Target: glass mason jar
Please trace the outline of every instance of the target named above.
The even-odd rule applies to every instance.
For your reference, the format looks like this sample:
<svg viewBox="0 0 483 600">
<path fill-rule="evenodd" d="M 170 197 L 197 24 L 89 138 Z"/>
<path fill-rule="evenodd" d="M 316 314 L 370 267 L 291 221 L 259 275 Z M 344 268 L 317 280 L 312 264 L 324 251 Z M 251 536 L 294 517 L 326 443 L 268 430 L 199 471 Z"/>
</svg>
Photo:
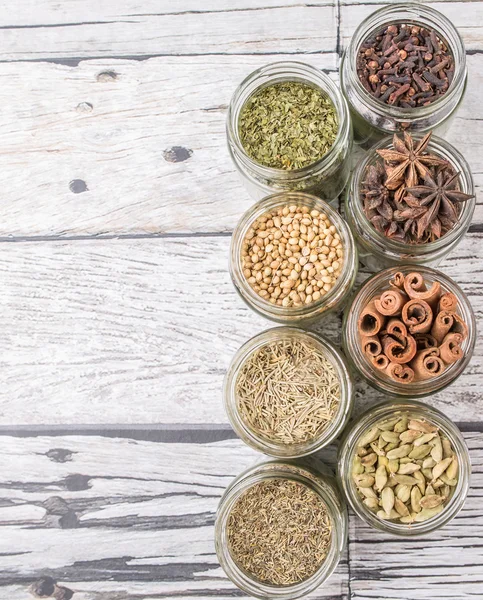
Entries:
<svg viewBox="0 0 483 600">
<path fill-rule="evenodd" d="M 420 402 L 408 400 L 390 400 L 372 407 L 361 415 L 347 431 L 339 447 L 338 466 L 338 479 L 346 499 L 356 514 L 369 525 L 375 528 L 397 536 L 409 537 L 420 536 L 440 528 L 445 525 L 456 516 L 463 506 L 468 493 L 471 473 L 471 464 L 468 449 L 461 433 L 454 423 L 445 415 L 438 410 Z M 357 491 L 352 474 L 352 463 L 357 450 L 358 444 L 363 434 L 378 423 L 406 413 L 413 418 L 425 420 L 439 428 L 450 441 L 459 463 L 459 471 L 458 480 L 451 497 L 443 511 L 432 518 L 419 523 L 404 524 L 393 521 L 382 520 L 363 503 Z"/>
<path fill-rule="evenodd" d="M 299 458 L 317 451 L 331 443 L 337 438 L 347 423 L 352 408 L 353 390 L 349 372 L 345 360 L 340 352 L 331 344 L 321 336 L 293 327 L 278 327 L 262 332 L 245 343 L 234 356 L 226 374 L 224 382 L 224 397 L 225 409 L 231 424 L 238 436 L 247 444 L 255 449 L 272 456 L 280 458 Z M 338 410 L 333 420 L 327 428 L 317 437 L 302 443 L 289 445 L 271 441 L 252 430 L 242 417 L 239 410 L 236 389 L 238 377 L 247 359 L 256 351 L 268 344 L 285 340 L 298 340 L 314 347 L 333 365 L 340 384 L 340 402 Z"/>
<path fill-rule="evenodd" d="M 423 244 L 408 244 L 390 239 L 375 229 L 366 216 L 360 192 L 368 166 L 375 164 L 381 158 L 375 153 L 378 149 L 392 148 L 392 137 L 386 137 L 372 148 L 358 163 L 354 170 L 346 193 L 345 210 L 346 218 L 356 241 L 360 260 L 370 271 L 377 271 L 403 262 L 418 265 L 437 266 L 460 242 L 470 226 L 476 203 L 476 198 L 472 198 L 461 204 L 461 210 L 458 221 L 452 229 L 436 241 Z M 467 194 L 474 195 L 475 191 L 473 179 L 469 165 L 459 151 L 447 142 L 433 135 L 427 148 L 429 152 L 448 161 L 460 176 L 460 190 Z M 415 135 L 415 139 L 419 140 L 421 136 Z"/>
<path fill-rule="evenodd" d="M 340 69 L 341 88 L 348 102 L 353 124 L 355 141 L 366 149 L 386 135 L 395 131 L 408 130 L 422 132 L 437 130 L 440 135 L 444 134 L 464 95 L 467 78 L 466 56 L 463 42 L 457 30 L 450 20 L 432 7 L 422 3 L 411 3 L 395 2 L 372 13 L 357 28 L 342 58 Z M 357 53 L 361 45 L 372 33 L 392 24 L 404 24 L 421 25 L 435 30 L 439 37 L 445 40 L 454 59 L 455 69 L 453 80 L 447 92 L 436 101 L 428 105 L 410 109 L 387 105 L 373 97 L 366 91 L 359 79 L 356 66 Z"/>
<path fill-rule="evenodd" d="M 298 192 L 285 192 L 266 197 L 246 211 L 236 226 L 233 233 L 230 250 L 230 274 L 236 289 L 244 301 L 256 312 L 269 319 L 286 324 L 295 324 L 312 321 L 320 317 L 324 314 L 342 307 L 354 283 L 357 272 L 358 262 L 356 246 L 348 225 L 328 203 L 314 196 Z M 243 272 L 242 259 L 242 246 L 247 233 L 254 221 L 265 214 L 273 210 L 288 205 L 305 206 L 312 210 L 317 210 L 326 215 L 336 228 L 342 242 L 344 255 L 342 269 L 333 287 L 319 299 L 309 304 L 304 304 L 298 307 L 285 307 L 271 303 L 260 296 L 250 285 Z"/>
<path fill-rule="evenodd" d="M 305 191 L 316 195 L 328 201 L 335 201 L 347 183 L 350 174 L 351 162 L 352 132 L 351 123 L 347 104 L 336 84 L 322 71 L 305 63 L 283 61 L 267 65 L 253 72 L 242 82 L 233 95 L 228 109 L 227 122 L 227 136 L 229 152 L 245 186 L 251 196 L 257 200 L 278 191 Z M 336 139 L 332 147 L 322 158 L 312 164 L 302 168 L 291 170 L 272 168 L 261 165 L 247 155 L 240 140 L 238 124 L 240 113 L 247 100 L 259 89 L 286 81 L 298 81 L 316 88 L 332 101 L 338 117 L 338 130 Z"/>
<path fill-rule="evenodd" d="M 354 294 L 351 304 L 348 305 L 344 315 L 342 330 L 342 344 L 344 352 L 353 368 L 373 387 L 382 392 L 401 397 L 423 397 L 438 392 L 450 385 L 461 375 L 471 359 L 476 339 L 476 323 L 472 307 L 465 293 L 453 280 L 439 271 L 426 267 L 403 264 L 379 272 L 364 282 L 358 291 Z M 458 300 L 458 313 L 467 325 L 468 329 L 468 334 L 461 345 L 464 354 L 463 358 L 447 366 L 441 374 L 429 379 L 415 381 L 409 384 L 392 380 L 385 372 L 373 367 L 364 355 L 359 338 L 358 323 L 360 313 L 379 292 L 390 288 L 389 282 L 398 271 L 406 275 L 412 272 L 420 273 L 429 288 L 434 281 L 439 281 L 444 292 L 452 292 Z"/>
<path fill-rule="evenodd" d="M 220 565 L 232 582 L 244 592 L 257 598 L 264 599 L 293 600 L 309 593 L 326 581 L 337 567 L 346 543 L 348 524 L 346 509 L 337 489 L 334 479 L 305 464 L 277 461 L 266 461 L 245 471 L 232 482 L 221 498 L 217 512 L 215 526 L 215 546 Z M 287 586 L 277 586 L 259 581 L 240 568 L 231 556 L 227 533 L 228 518 L 235 503 L 245 491 L 254 485 L 272 479 L 286 479 L 303 484 L 318 495 L 327 508 L 332 527 L 331 544 L 326 558 L 318 570 L 309 578 L 301 582 Z"/>
</svg>

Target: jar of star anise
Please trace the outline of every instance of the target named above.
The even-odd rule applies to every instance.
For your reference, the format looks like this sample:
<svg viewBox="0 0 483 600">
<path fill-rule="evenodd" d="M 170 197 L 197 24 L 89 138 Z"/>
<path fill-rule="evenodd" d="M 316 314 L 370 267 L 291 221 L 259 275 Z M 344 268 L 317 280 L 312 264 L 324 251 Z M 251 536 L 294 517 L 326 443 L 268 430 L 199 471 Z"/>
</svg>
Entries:
<svg viewBox="0 0 483 600">
<path fill-rule="evenodd" d="M 355 167 L 346 194 L 346 218 L 357 244 L 360 261 L 373 272 L 403 263 L 417 265 L 436 266 L 458 245 L 469 228 L 476 204 L 473 178 L 468 164 L 462 155 L 449 143 L 435 136 L 403 135 L 397 135 L 398 140 L 394 146 L 394 137 L 387 137 L 373 147 Z M 415 161 L 408 160 L 404 170 L 405 151 L 409 155 L 413 151 Z M 401 171 L 398 178 L 391 180 L 391 175 L 397 167 Z"/>
<path fill-rule="evenodd" d="M 396 2 L 375 12 L 363 21 L 354 34 L 341 62 L 340 77 L 342 91 L 348 102 L 353 124 L 355 142 L 367 148 L 389 133 L 404 130 L 423 132 L 436 129 L 441 136 L 446 130 L 464 95 L 467 77 L 466 57 L 464 45 L 458 32 L 450 20 L 433 8 L 422 3 L 406 3 Z"/>
</svg>

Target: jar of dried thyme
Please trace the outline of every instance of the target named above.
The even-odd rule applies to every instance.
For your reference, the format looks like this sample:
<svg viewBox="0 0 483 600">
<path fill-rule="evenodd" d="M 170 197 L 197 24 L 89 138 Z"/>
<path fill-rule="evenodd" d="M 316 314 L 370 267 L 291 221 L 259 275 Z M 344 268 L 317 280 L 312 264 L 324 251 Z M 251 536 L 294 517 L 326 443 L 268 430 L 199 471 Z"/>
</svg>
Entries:
<svg viewBox="0 0 483 600">
<path fill-rule="evenodd" d="M 339 495 L 334 479 L 307 465 L 278 461 L 268 461 L 260 464 L 246 471 L 234 480 L 224 493 L 218 508 L 215 525 L 215 547 L 220 564 L 231 581 L 244 592 L 257 598 L 268 599 L 292 600 L 308 594 L 327 580 L 335 569 L 342 555 L 347 537 L 347 516 L 345 506 Z"/>
<path fill-rule="evenodd" d="M 358 267 L 357 253 L 352 235 L 347 224 L 328 203 L 314 196 L 299 192 L 284 192 L 267 197 L 257 203 L 242 216 L 233 233 L 230 251 L 230 272 L 234 285 L 244 301 L 253 309 L 265 317 L 284 324 L 295 324 L 312 321 L 331 311 L 342 307 L 354 282 Z"/>
<path fill-rule="evenodd" d="M 349 417 L 352 407 L 353 388 L 349 372 L 342 353 L 321 336 L 293 327 L 277 327 L 261 333 L 248 341 L 236 353 L 226 374 L 224 385 L 224 398 L 225 408 L 232 426 L 241 439 L 254 448 L 269 455 L 280 458 L 298 458 L 317 451 L 334 441 L 342 431 Z"/>
<path fill-rule="evenodd" d="M 350 153 L 352 145 L 352 131 L 347 104 L 336 84 L 323 72 L 305 63 L 288 61 L 269 64 L 251 73 L 238 87 L 230 102 L 227 118 L 227 135 L 229 152 L 242 180 L 251 196 L 258 199 L 278 191 L 302 191 L 314 194 L 330 202 L 335 200 L 347 183 L 350 173 Z"/>
<path fill-rule="evenodd" d="M 451 420 L 441 412 L 420 402 L 391 400 L 374 406 L 359 417 L 345 435 L 339 448 L 338 469 L 340 483 L 347 500 L 358 516 L 371 526 L 394 535 L 408 537 L 424 535 L 444 526 L 456 516 L 465 502 L 469 487 L 471 468 L 469 453 L 462 434 Z"/>
<path fill-rule="evenodd" d="M 372 13 L 356 29 L 341 61 L 340 72 L 341 87 L 350 109 L 356 142 L 366 149 L 392 132 L 413 131 L 423 133 L 435 129 L 440 137 L 448 128 L 464 96 L 467 78 L 466 54 L 463 42 L 456 28 L 448 18 L 431 6 L 424 3 L 395 2 Z"/>
</svg>

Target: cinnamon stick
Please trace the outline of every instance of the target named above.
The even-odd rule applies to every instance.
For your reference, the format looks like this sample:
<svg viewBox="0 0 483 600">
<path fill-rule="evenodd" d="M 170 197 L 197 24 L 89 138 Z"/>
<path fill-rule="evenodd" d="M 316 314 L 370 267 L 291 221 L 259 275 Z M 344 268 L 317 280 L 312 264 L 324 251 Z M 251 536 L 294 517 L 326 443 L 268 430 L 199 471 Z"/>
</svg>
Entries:
<svg viewBox="0 0 483 600">
<path fill-rule="evenodd" d="M 401 291 L 397 289 L 391 289 L 383 292 L 380 297 L 375 300 L 375 306 L 379 313 L 386 316 L 393 316 L 400 313 L 404 304 L 407 300 L 407 296 Z"/>
<path fill-rule="evenodd" d="M 445 310 L 451 312 L 456 312 L 458 304 L 457 297 L 453 293 L 449 292 L 441 295 L 438 305 L 438 312 Z"/>
<path fill-rule="evenodd" d="M 370 356 L 377 357 L 382 351 L 382 347 L 378 337 L 376 336 L 363 336 L 361 342 L 362 340 L 362 348 L 364 353 Z"/>
<path fill-rule="evenodd" d="M 460 333 L 463 337 L 463 339 L 466 339 L 468 335 L 468 327 L 464 320 L 460 316 L 459 314 L 455 313 L 454 312 L 453 316 L 454 321 L 449 333 Z"/>
<path fill-rule="evenodd" d="M 428 290 L 423 277 L 419 272 L 412 272 L 405 276 L 404 289 L 407 295 L 412 299 L 417 299 L 426 301 L 431 307 L 435 309 L 439 300 L 441 293 L 441 286 L 438 281 L 434 281 L 430 289 Z"/>
<path fill-rule="evenodd" d="M 437 340 L 429 333 L 420 333 L 414 335 L 416 342 L 418 350 L 420 350 L 438 346 Z"/>
<path fill-rule="evenodd" d="M 402 320 L 408 327 L 410 334 L 423 333 L 428 333 L 432 327 L 433 313 L 431 307 L 424 299 L 412 299 L 403 306 L 402 313 Z"/>
<path fill-rule="evenodd" d="M 385 331 L 380 333 L 385 333 L 392 336 L 398 340 L 403 344 L 405 339 L 408 335 L 408 331 L 406 326 L 402 320 L 398 318 L 390 318 L 386 325 Z"/>
<path fill-rule="evenodd" d="M 410 335 L 405 338 L 404 344 L 388 335 L 386 335 L 381 339 L 384 353 L 392 363 L 402 364 L 410 362 L 415 357 L 417 350 L 416 340 Z"/>
<path fill-rule="evenodd" d="M 445 337 L 439 349 L 441 359 L 447 364 L 453 363 L 463 358 L 464 353 L 461 347 L 461 344 L 463 340 L 463 336 L 459 333 L 448 333 Z"/>
<path fill-rule="evenodd" d="M 390 285 L 395 288 L 397 288 L 403 290 L 404 288 L 405 277 L 403 273 L 401 272 L 396 272 L 393 277 L 390 281 Z"/>
<path fill-rule="evenodd" d="M 360 334 L 367 337 L 376 335 L 382 328 L 385 322 L 385 317 L 378 312 L 375 306 L 375 301 L 378 297 L 370 302 L 361 312 L 358 322 L 358 329 Z"/>
<path fill-rule="evenodd" d="M 385 370 L 387 367 L 389 363 L 389 359 L 383 354 L 379 354 L 378 356 L 374 356 L 370 357 L 370 361 L 372 365 L 376 368 L 380 370 Z"/>
<path fill-rule="evenodd" d="M 389 362 L 389 363 L 386 369 L 386 372 L 391 379 L 399 383 L 408 384 L 412 383 L 414 379 L 415 375 L 414 370 L 410 366 L 394 363 Z"/>
<path fill-rule="evenodd" d="M 433 322 L 431 329 L 431 335 L 437 340 L 438 344 L 441 344 L 444 338 L 450 330 L 454 322 L 454 313 L 447 311 L 440 311 L 436 316 Z"/>
<path fill-rule="evenodd" d="M 440 357 L 438 348 L 427 348 L 429 349 L 422 350 L 417 353 L 410 365 L 414 371 L 416 380 L 423 380 L 430 379 L 439 375 L 444 371 L 445 365 L 443 361 Z"/>
</svg>

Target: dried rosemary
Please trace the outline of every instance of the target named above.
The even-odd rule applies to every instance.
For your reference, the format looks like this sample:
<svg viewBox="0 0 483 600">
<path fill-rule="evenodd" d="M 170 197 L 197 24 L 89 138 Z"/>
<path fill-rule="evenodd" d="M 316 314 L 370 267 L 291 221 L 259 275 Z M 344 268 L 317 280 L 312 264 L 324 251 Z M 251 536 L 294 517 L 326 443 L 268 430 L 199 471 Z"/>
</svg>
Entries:
<svg viewBox="0 0 483 600">
<path fill-rule="evenodd" d="M 315 346 L 296 339 L 286 339 L 266 344 L 251 354 L 242 367 L 236 382 L 237 404 L 240 416 L 253 433 L 272 442 L 290 445 L 309 441 L 320 436 L 333 420 L 338 410 L 341 397 L 340 382 L 333 365 Z"/>
<path fill-rule="evenodd" d="M 274 585 L 285 586 L 306 580 L 318 570 L 326 558 L 331 541 L 331 521 L 325 504 L 315 492 L 301 483 L 285 479 L 273 479 L 257 483 L 242 494 L 235 504 L 228 518 L 227 530 L 229 550 L 234 561 L 251 576 L 263 582 Z"/>
<path fill-rule="evenodd" d="M 247 101 L 241 111 L 239 119 L 239 134 L 244 149 L 251 158 L 260 164 L 268 167 L 289 170 L 305 167 L 317 161 L 327 153 L 335 142 L 338 126 L 336 110 L 330 99 L 319 89 L 298 81 L 288 81 L 267 86 L 254 93 Z"/>
</svg>

